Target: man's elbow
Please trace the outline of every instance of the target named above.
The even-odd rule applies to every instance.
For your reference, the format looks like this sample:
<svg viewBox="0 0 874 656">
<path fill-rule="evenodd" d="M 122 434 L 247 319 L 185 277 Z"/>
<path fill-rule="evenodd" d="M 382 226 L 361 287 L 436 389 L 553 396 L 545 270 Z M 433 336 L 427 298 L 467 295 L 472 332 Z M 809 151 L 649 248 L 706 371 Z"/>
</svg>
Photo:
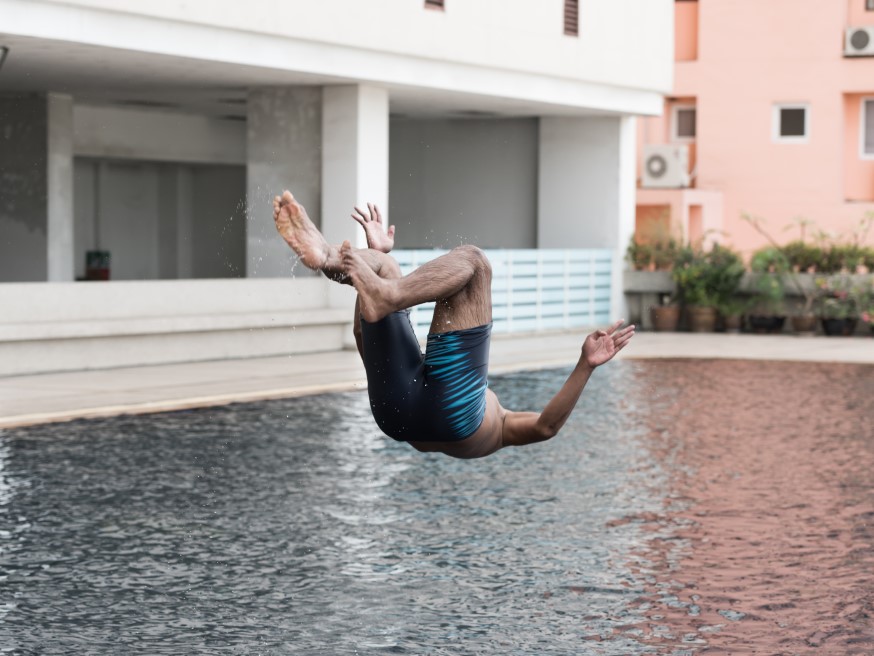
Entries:
<svg viewBox="0 0 874 656">
<path fill-rule="evenodd" d="M 535 426 L 536 441 L 546 441 L 556 436 L 559 432 L 559 428 L 552 424 L 538 422 Z"/>
</svg>

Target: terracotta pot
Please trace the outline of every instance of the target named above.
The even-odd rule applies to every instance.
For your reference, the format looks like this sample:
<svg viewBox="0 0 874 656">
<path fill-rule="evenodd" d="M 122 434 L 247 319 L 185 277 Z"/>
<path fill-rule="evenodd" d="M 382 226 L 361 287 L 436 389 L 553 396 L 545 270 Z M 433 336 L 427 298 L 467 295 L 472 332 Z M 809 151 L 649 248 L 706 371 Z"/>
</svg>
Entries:
<svg viewBox="0 0 874 656">
<path fill-rule="evenodd" d="M 824 333 L 828 336 L 849 336 L 853 334 L 855 330 L 857 321 L 855 318 L 833 319 L 822 318 L 822 325 Z"/>
<path fill-rule="evenodd" d="M 670 331 L 676 331 L 679 322 L 680 308 L 678 305 L 667 305 L 665 306 L 655 306 L 651 307 L 651 316 L 654 330 L 659 332 Z"/>
<path fill-rule="evenodd" d="M 742 326 L 742 315 L 729 315 L 723 317 L 723 322 L 726 333 L 739 333 Z"/>
<path fill-rule="evenodd" d="M 703 306 L 687 306 L 687 316 L 689 323 L 690 330 L 693 332 L 714 332 L 715 330 L 717 313 L 715 307 Z"/>
<path fill-rule="evenodd" d="M 799 334 L 812 335 L 816 332 L 817 319 L 816 315 L 809 314 L 805 315 L 799 315 L 791 317 L 791 322 L 794 332 Z"/>
<path fill-rule="evenodd" d="M 748 320 L 751 330 L 756 333 L 763 334 L 773 334 L 782 332 L 785 322 L 785 316 L 759 315 L 749 315 Z"/>
</svg>

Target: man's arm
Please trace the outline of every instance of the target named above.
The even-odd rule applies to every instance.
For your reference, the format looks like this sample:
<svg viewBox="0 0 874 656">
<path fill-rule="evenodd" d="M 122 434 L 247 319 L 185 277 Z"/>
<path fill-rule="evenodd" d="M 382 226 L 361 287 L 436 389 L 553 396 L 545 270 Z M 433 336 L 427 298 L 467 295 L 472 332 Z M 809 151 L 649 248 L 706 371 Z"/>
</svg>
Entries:
<svg viewBox="0 0 874 656">
<path fill-rule="evenodd" d="M 589 335 L 585 340 L 579 360 L 571 374 L 560 390 L 547 405 L 542 413 L 530 412 L 514 412 L 508 411 L 504 414 L 502 429 L 502 446 L 520 446 L 548 440 L 556 435 L 568 419 L 595 368 L 609 361 L 620 350 L 625 347 L 634 334 L 634 325 L 618 330 L 624 321 L 620 320 L 607 330 L 599 330 Z"/>
</svg>

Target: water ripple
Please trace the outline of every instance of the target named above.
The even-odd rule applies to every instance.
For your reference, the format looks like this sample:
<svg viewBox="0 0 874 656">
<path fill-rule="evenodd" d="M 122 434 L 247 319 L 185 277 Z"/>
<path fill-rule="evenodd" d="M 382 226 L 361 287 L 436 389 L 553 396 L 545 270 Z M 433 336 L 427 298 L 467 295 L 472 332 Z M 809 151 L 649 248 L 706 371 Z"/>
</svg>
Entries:
<svg viewBox="0 0 874 656">
<path fill-rule="evenodd" d="M 0 652 L 25 654 L 212 653 L 279 654 L 692 654 L 707 649 L 796 653 L 839 645 L 840 653 L 869 653 L 874 582 L 874 436 L 871 431 L 872 371 L 863 367 L 753 363 L 623 362 L 599 370 L 562 435 L 550 442 L 472 462 L 419 453 L 383 437 L 373 423 L 365 394 L 350 393 L 164 414 L 85 421 L 0 432 Z M 508 408 L 541 409 L 569 372 L 562 370 L 494 377 L 491 384 Z"/>
</svg>

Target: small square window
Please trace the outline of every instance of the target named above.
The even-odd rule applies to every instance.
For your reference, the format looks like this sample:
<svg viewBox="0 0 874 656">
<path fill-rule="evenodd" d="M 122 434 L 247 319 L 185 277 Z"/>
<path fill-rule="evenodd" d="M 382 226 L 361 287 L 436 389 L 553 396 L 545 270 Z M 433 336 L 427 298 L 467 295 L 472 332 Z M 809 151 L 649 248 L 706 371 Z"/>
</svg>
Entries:
<svg viewBox="0 0 874 656">
<path fill-rule="evenodd" d="M 807 105 L 798 104 L 792 105 L 776 105 L 774 109 L 773 128 L 773 138 L 775 142 L 798 143 L 808 142 L 809 134 L 809 109 Z"/>
<path fill-rule="evenodd" d="M 695 107 L 675 107 L 674 124 L 674 138 L 677 140 L 694 140 L 696 136 L 696 116 L 697 112 Z"/>
<path fill-rule="evenodd" d="M 864 99 L 862 105 L 862 124 L 861 128 L 862 150 L 862 156 L 866 158 L 874 158 L 874 98 Z"/>
<path fill-rule="evenodd" d="M 780 137 L 802 137 L 806 136 L 806 110 L 803 108 L 782 108 L 780 111 Z"/>
</svg>

